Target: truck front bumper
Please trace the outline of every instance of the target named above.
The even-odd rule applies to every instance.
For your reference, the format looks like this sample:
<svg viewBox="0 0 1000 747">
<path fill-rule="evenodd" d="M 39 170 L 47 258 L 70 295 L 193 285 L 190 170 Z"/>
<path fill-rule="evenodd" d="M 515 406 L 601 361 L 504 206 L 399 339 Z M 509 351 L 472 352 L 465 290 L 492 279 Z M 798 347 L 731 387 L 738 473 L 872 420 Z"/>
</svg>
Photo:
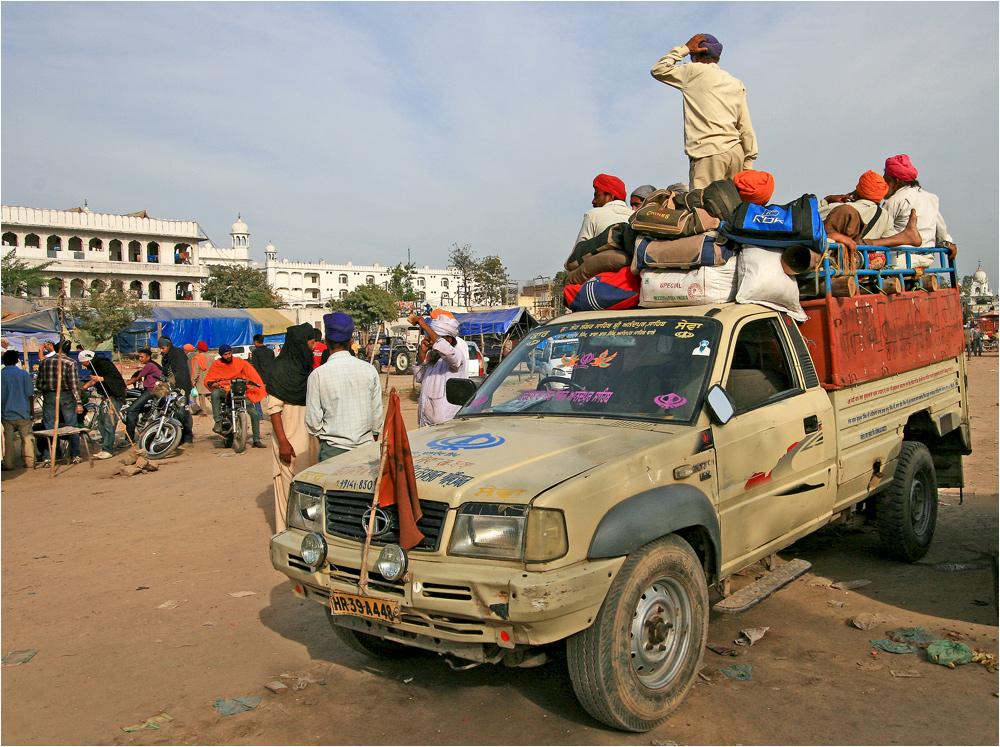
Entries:
<svg viewBox="0 0 1000 747">
<path fill-rule="evenodd" d="M 434 556 L 430 558 L 410 557 L 406 576 L 399 582 L 386 582 L 375 568 L 380 549 L 373 547 L 369 555 L 369 596 L 400 603 L 400 623 L 389 626 L 364 618 L 336 615 L 334 621 L 346 627 L 431 649 L 406 638 L 442 639 L 457 644 L 492 644 L 509 649 L 519 646 L 535 646 L 560 640 L 588 627 L 594 619 L 624 558 L 579 562 L 559 569 L 535 572 L 510 564 Z M 298 556 L 305 531 L 290 529 L 271 537 L 270 549 L 272 565 L 291 579 L 296 595 L 329 606 L 331 591 L 358 594 L 362 549 L 360 544 L 347 544 L 328 537 L 327 562 L 314 572 Z M 479 658 L 452 650 L 468 659 Z"/>
</svg>

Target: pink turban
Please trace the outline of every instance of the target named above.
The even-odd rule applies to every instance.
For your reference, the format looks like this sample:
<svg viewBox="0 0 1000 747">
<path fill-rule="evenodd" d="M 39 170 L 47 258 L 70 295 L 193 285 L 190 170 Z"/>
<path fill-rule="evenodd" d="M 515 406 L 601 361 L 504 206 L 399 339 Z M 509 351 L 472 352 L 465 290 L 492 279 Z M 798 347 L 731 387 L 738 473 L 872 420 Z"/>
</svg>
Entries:
<svg viewBox="0 0 1000 747">
<path fill-rule="evenodd" d="M 611 194 L 618 200 L 626 201 L 627 198 L 625 185 L 622 180 L 616 177 L 604 174 L 599 174 L 594 180 L 593 185 L 594 189 L 603 192 Z"/>
<path fill-rule="evenodd" d="M 918 171 L 912 164 L 908 156 L 904 154 L 900 154 L 886 159 L 884 171 L 886 176 L 895 178 L 903 182 L 910 182 L 916 180 L 918 175 Z"/>
</svg>

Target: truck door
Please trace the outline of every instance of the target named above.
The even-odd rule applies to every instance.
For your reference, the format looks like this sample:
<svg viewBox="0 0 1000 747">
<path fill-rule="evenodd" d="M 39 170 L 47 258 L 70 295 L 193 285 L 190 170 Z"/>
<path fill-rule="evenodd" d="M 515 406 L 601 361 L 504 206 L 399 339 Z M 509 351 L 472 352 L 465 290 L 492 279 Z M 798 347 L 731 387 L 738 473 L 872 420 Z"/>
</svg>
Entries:
<svg viewBox="0 0 1000 747">
<path fill-rule="evenodd" d="M 786 334 L 776 316 L 764 316 L 746 320 L 738 329 L 728 355 L 723 384 L 736 406 L 736 414 L 727 424 L 712 429 L 718 462 L 719 503 L 724 567 L 733 572 L 751 559 L 784 546 L 830 518 L 834 497 L 835 432 L 831 399 L 820 386 L 805 389 Z"/>
</svg>

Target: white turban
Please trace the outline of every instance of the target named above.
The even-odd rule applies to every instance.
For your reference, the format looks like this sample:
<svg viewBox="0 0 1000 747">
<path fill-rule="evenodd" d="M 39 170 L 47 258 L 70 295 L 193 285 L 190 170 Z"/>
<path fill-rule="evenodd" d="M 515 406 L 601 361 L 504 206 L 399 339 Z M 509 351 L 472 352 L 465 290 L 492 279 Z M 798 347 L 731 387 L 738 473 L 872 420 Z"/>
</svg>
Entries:
<svg viewBox="0 0 1000 747">
<path fill-rule="evenodd" d="M 442 315 L 430 320 L 430 328 L 439 336 L 450 336 L 457 337 L 459 333 L 459 322 L 453 318 Z"/>
</svg>

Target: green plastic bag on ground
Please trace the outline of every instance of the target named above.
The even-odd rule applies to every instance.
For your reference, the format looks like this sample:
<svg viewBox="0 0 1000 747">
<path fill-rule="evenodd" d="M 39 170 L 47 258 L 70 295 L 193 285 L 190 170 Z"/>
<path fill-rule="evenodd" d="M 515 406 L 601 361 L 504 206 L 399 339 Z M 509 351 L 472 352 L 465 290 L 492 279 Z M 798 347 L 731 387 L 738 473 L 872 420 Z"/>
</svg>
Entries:
<svg viewBox="0 0 1000 747">
<path fill-rule="evenodd" d="M 948 640 L 940 640 L 929 645 L 926 650 L 929 660 L 937 664 L 951 667 L 971 662 L 974 654 L 973 650 L 966 644 L 961 642 Z"/>
</svg>

